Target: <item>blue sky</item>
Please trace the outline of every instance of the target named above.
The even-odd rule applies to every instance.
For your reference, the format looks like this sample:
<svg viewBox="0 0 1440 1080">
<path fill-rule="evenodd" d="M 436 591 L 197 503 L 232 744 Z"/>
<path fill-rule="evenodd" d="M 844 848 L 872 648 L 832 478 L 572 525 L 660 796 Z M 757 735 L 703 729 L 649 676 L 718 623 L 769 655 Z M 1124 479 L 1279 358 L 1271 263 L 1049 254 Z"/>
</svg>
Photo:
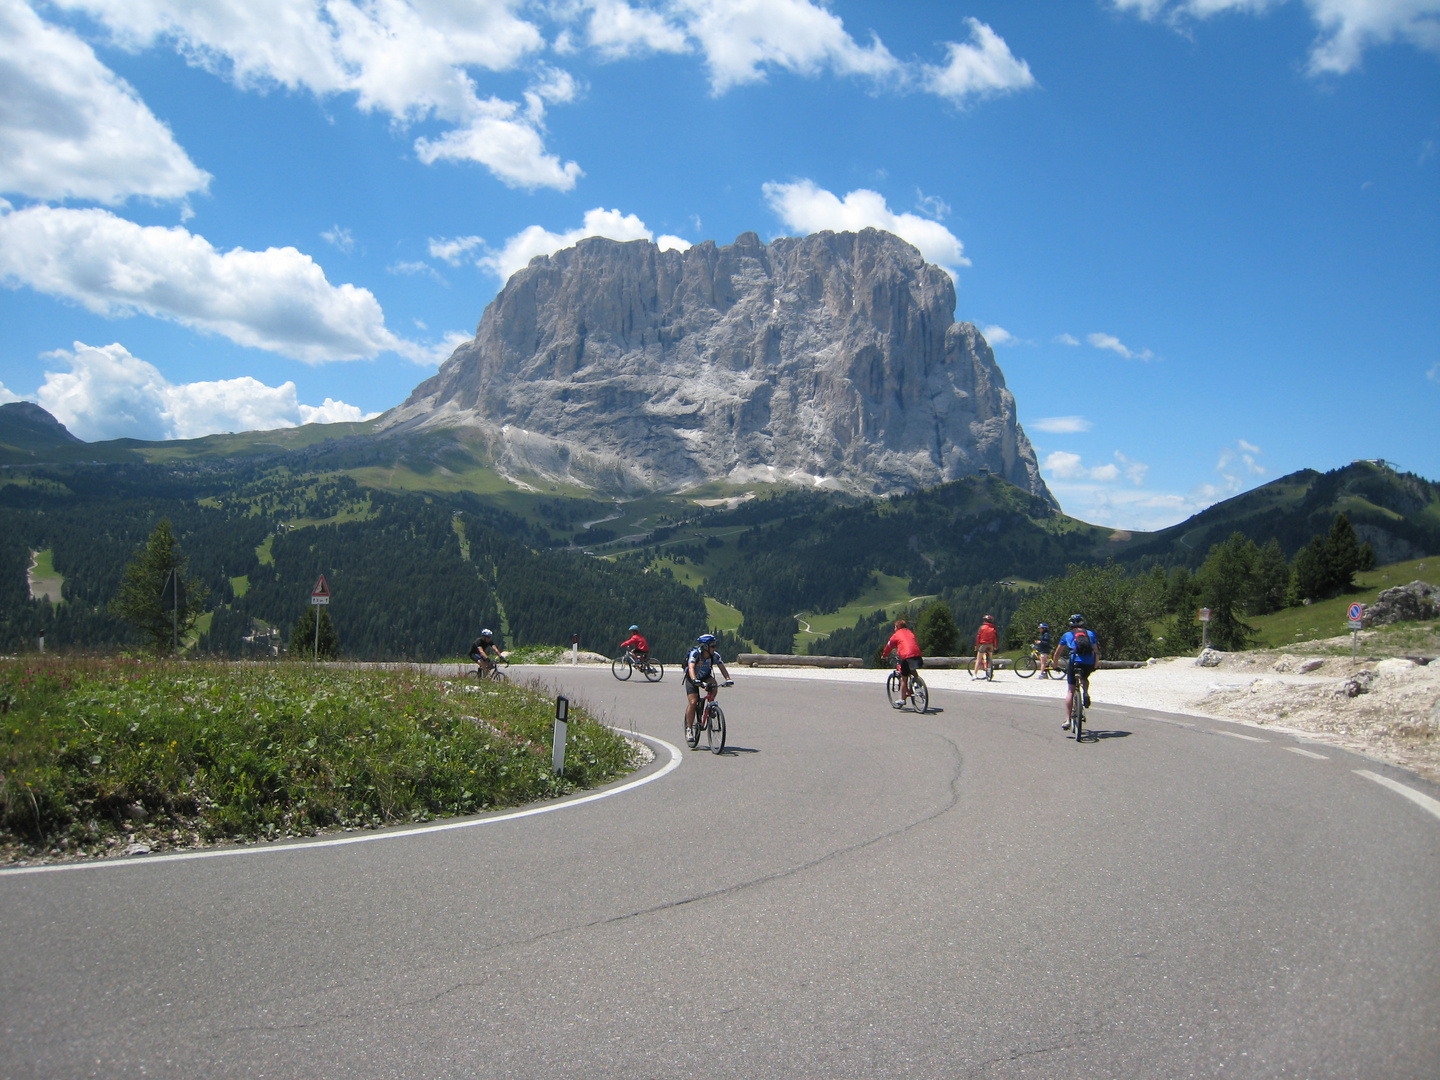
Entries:
<svg viewBox="0 0 1440 1080">
<path fill-rule="evenodd" d="M 986 329 L 1050 484 L 1067 512 L 1107 526 L 1154 529 L 1287 471 L 1380 456 L 1435 479 L 1440 464 L 1440 0 L 1114 0 L 892 4 L 807 0 L 0 0 L 0 400 L 36 399 L 84 438 L 167 437 L 361 417 L 394 406 L 467 336 L 510 270 L 586 235 L 647 236 L 664 245 L 875 226 L 899 232 L 956 277 L 959 317 Z"/>
</svg>

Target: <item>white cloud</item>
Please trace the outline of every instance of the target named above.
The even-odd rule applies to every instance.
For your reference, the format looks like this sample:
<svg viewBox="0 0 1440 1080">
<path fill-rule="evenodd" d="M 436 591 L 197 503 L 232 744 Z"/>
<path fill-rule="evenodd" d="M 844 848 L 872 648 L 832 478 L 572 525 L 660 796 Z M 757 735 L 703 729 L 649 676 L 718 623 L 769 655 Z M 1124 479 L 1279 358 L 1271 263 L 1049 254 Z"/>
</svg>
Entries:
<svg viewBox="0 0 1440 1080">
<path fill-rule="evenodd" d="M 0 191 L 43 200 L 88 199 L 114 206 L 133 196 L 175 200 L 207 188 L 211 175 L 196 167 L 165 126 L 139 98 L 132 87 L 101 63 L 90 47 L 70 31 L 45 23 L 23 0 L 0 0 Z"/>
<path fill-rule="evenodd" d="M 442 275 L 426 262 L 422 261 L 396 261 L 385 268 L 388 273 L 407 276 L 428 276 L 438 283 L 442 284 L 448 284 Z"/>
<path fill-rule="evenodd" d="M 590 4 L 591 13 L 586 28 L 586 42 L 610 60 L 647 52 L 684 53 L 691 50 L 686 32 L 657 11 L 634 7 L 622 0 L 593 0 Z"/>
<path fill-rule="evenodd" d="M 1126 477 L 1137 486 L 1142 486 L 1149 470 L 1149 465 L 1131 459 L 1117 450 L 1114 455 L 1116 461 L 1123 470 Z"/>
<path fill-rule="evenodd" d="M 1017 340 L 1010 332 L 997 325 L 984 326 L 981 331 L 982 335 L 991 346 L 1016 344 Z"/>
<path fill-rule="evenodd" d="M 1403 41 L 1429 52 L 1440 53 L 1440 0 L 1302 0 L 1319 32 L 1311 48 L 1308 67 L 1311 74 L 1344 74 L 1358 67 L 1367 48 Z M 1117 9 L 1134 13 L 1145 19 L 1162 19 L 1174 23 L 1232 12 L 1262 13 L 1286 0 L 1111 0 Z"/>
<path fill-rule="evenodd" d="M 1037 84 L 1027 63 L 1014 57 L 1004 40 L 987 25 L 974 18 L 966 18 L 971 31 L 969 43 L 947 42 L 948 60 L 944 67 L 927 65 L 923 69 L 923 83 L 928 90 L 959 105 L 976 98 L 983 98 L 1032 87 Z"/>
<path fill-rule="evenodd" d="M 806 234 L 824 230 L 855 231 L 871 227 L 891 232 L 915 246 L 927 260 L 954 274 L 957 268 L 970 265 L 959 239 L 940 223 L 914 214 L 892 212 L 879 193 L 864 188 L 846 193 L 843 200 L 806 179 L 793 183 L 766 183 L 761 187 L 767 202 L 788 228 Z"/>
<path fill-rule="evenodd" d="M 1110 350 L 1127 359 L 1135 359 L 1147 361 L 1153 358 L 1154 354 L 1148 349 L 1137 351 L 1132 350 L 1126 346 L 1117 338 L 1112 335 L 1101 333 L 1092 333 L 1086 336 L 1089 344 L 1098 349 Z"/>
<path fill-rule="evenodd" d="M 1432 381 L 1440 383 L 1440 363 L 1437 363 L 1431 367 L 1427 373 L 1427 378 Z"/>
<path fill-rule="evenodd" d="M 923 191 L 917 188 L 917 202 L 915 208 L 918 212 L 937 221 L 942 220 L 951 213 L 951 206 L 938 196 L 926 196 Z"/>
<path fill-rule="evenodd" d="M 3 383 L 0 383 L 0 404 L 6 404 L 18 401 L 22 399 L 6 388 Z"/>
<path fill-rule="evenodd" d="M 552 232 L 538 225 L 532 225 L 509 238 L 499 250 L 490 251 L 476 260 L 477 265 L 488 268 L 504 282 L 536 257 L 550 254 L 571 246 L 585 237 L 600 236 L 623 242 L 640 239 L 654 239 L 654 235 L 636 215 L 597 207 L 586 212 L 582 226 L 563 233 Z M 680 237 L 665 234 L 655 241 L 662 250 L 684 250 L 691 245 Z"/>
<path fill-rule="evenodd" d="M 1064 333 L 1057 335 L 1054 339 L 1054 343 L 1070 346 L 1077 346 L 1081 343 L 1074 336 L 1068 333 Z"/>
<path fill-rule="evenodd" d="M 1150 466 L 1131 459 L 1119 451 L 1114 452 L 1114 461 L 1090 467 L 1084 466 L 1081 455 L 1065 451 L 1054 451 L 1047 455 L 1041 469 L 1061 481 L 1088 480 L 1097 483 L 1113 483 L 1123 475 L 1137 486 L 1142 486 Z M 1058 417 L 1032 425 L 1039 430 L 1055 433 L 1085 432 L 1091 425 L 1079 417 Z"/>
<path fill-rule="evenodd" d="M 512 187 L 571 189 L 581 172 L 577 162 L 564 162 L 544 148 L 542 102 L 565 100 L 564 80 L 545 68 L 523 104 L 480 94 L 471 71 L 506 72 L 545 46 L 539 27 L 517 16 L 513 0 L 268 0 L 53 0 L 58 7 L 89 13 L 130 48 L 170 44 L 192 63 L 229 78 L 242 88 L 282 87 L 307 90 L 320 98 L 352 93 L 360 110 L 385 112 L 400 126 L 431 118 L 453 125 L 437 139 L 416 139 L 415 150 L 422 161 L 467 160 L 481 164 Z"/>
<path fill-rule="evenodd" d="M 1221 473 L 1226 482 L 1226 491 L 1239 491 L 1241 484 L 1239 477 L 1234 475 L 1236 462 L 1243 468 L 1244 472 L 1251 476 L 1262 476 L 1267 474 L 1267 469 L 1259 463 L 1258 458 L 1262 453 L 1261 448 L 1241 438 L 1234 447 L 1226 447 L 1221 450 L 1216 466 L 1216 471 Z"/>
<path fill-rule="evenodd" d="M 321 237 L 333 246 L 347 254 L 351 253 L 356 245 L 351 230 L 337 225 L 322 233 Z"/>
<path fill-rule="evenodd" d="M 1080 416 L 1058 416 L 1039 419 L 1026 425 L 1030 429 L 1053 434 L 1071 434 L 1088 432 L 1094 426 L 1091 422 Z"/>
<path fill-rule="evenodd" d="M 1064 451 L 1054 451 L 1047 455 L 1042 465 L 1042 469 L 1057 478 L 1063 480 L 1079 478 L 1085 476 L 1087 472 L 1082 465 L 1082 459 L 1080 455 Z"/>
<path fill-rule="evenodd" d="M 299 404 L 293 381 L 273 388 L 249 376 L 176 385 L 168 382 L 154 366 L 130 354 L 120 343 L 95 348 L 76 341 L 73 352 L 62 350 L 47 354 L 45 358 L 67 362 L 69 371 L 48 371 L 35 399 L 78 437 L 90 441 L 127 437 L 147 440 L 186 439 L 225 431 L 270 430 L 304 424 L 364 420 L 378 414 L 363 414 L 359 408 L 327 397 L 320 407 Z"/>
<path fill-rule="evenodd" d="M 204 238 L 179 227 L 142 227 L 102 210 L 35 207 L 0 214 L 0 281 L 77 301 L 96 314 L 118 316 L 141 312 L 310 363 L 367 357 L 391 350 L 413 357 L 419 347 L 396 336 L 385 327 L 382 309 L 370 291 L 350 284 L 331 285 L 317 262 L 292 247 L 218 252 Z"/>
<path fill-rule="evenodd" d="M 431 257 L 440 259 L 454 266 L 459 266 L 463 256 L 484 245 L 483 237 L 473 235 L 452 238 L 431 238 L 428 243 L 428 250 Z"/>
</svg>

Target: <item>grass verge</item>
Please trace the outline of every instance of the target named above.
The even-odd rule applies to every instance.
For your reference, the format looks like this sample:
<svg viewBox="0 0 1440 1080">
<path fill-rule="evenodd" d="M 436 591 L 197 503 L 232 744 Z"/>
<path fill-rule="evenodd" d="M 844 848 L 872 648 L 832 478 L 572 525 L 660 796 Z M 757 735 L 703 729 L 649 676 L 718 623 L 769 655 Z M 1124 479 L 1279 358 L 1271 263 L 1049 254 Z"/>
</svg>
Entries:
<svg viewBox="0 0 1440 1080">
<path fill-rule="evenodd" d="M 376 827 L 512 806 L 607 782 L 634 767 L 631 745 L 577 708 L 571 708 L 564 775 L 555 776 L 549 767 L 553 701 L 538 690 L 512 684 L 467 685 L 409 671 L 333 670 L 298 664 L 239 665 L 99 659 L 0 660 L 0 858 L 123 853 L 137 842 L 154 851 L 224 840 L 278 839 L 336 827 Z"/>
</svg>

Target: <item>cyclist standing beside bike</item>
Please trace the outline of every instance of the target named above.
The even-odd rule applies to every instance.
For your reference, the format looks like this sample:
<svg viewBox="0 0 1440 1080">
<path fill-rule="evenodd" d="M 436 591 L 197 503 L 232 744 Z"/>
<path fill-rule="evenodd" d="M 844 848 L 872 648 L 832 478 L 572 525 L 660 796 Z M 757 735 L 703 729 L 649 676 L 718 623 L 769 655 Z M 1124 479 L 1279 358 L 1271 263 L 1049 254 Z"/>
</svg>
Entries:
<svg viewBox="0 0 1440 1080">
<path fill-rule="evenodd" d="M 688 740 L 699 712 L 701 686 L 708 691 L 716 688 L 712 668 L 718 666 L 726 681 L 730 681 L 731 677 L 720 654 L 715 650 L 716 636 L 706 633 L 697 638 L 697 646 L 690 651 L 687 658 L 683 682 L 688 701 L 684 724 Z"/>
<path fill-rule="evenodd" d="M 910 696 L 910 679 L 923 663 L 923 654 L 915 635 L 908 627 L 907 621 L 901 617 L 894 622 L 894 632 L 880 654 L 883 661 L 891 652 L 895 652 L 901 668 L 901 705 L 896 707 L 903 707 L 903 701 Z"/>
<path fill-rule="evenodd" d="M 1049 624 L 1043 622 L 1038 625 L 1038 637 L 1034 644 L 1036 650 L 1040 656 L 1042 677 L 1047 677 L 1050 669 L 1050 658 L 1053 648 L 1052 638 Z"/>
<path fill-rule="evenodd" d="M 1066 667 L 1067 692 L 1066 697 L 1066 720 L 1061 730 L 1070 730 L 1073 700 L 1078 684 L 1083 697 L 1083 706 L 1090 707 L 1089 679 L 1095 668 L 1099 658 L 1098 639 L 1094 632 L 1084 628 L 1085 620 L 1081 614 L 1073 614 L 1070 619 L 1070 630 L 1063 635 L 1054 651 L 1053 659 L 1058 666 L 1062 649 L 1069 651 Z"/>
<path fill-rule="evenodd" d="M 988 677 L 993 661 L 993 655 L 998 644 L 998 635 L 992 615 L 986 614 L 976 636 L 976 646 L 977 668 L 986 672 Z"/>
<path fill-rule="evenodd" d="M 632 649 L 632 655 L 637 663 L 643 663 L 648 657 L 649 649 L 647 639 L 639 633 L 639 626 L 632 625 L 628 628 L 631 636 L 621 643 L 619 647 L 622 651 L 627 648 Z"/>
<path fill-rule="evenodd" d="M 469 651 L 470 658 L 482 671 L 487 673 L 494 668 L 495 662 L 502 660 L 503 656 L 495 643 L 493 633 L 490 629 L 486 628 L 481 631 L 480 635 L 472 644 Z M 487 649 L 493 652 L 494 656 L 493 662 L 488 656 Z"/>
</svg>

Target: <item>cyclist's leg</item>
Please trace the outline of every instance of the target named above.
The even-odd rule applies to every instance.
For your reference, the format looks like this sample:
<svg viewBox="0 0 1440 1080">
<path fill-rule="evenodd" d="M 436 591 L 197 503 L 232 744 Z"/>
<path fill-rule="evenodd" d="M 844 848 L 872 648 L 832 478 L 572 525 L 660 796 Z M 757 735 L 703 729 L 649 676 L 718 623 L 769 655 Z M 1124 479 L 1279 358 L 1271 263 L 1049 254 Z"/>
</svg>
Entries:
<svg viewBox="0 0 1440 1080">
<path fill-rule="evenodd" d="M 1090 708 L 1089 678 L 1094 669 L 1092 666 L 1085 666 L 1080 668 L 1084 708 Z"/>
<path fill-rule="evenodd" d="M 699 687 L 690 680 L 687 674 L 682 680 L 688 702 L 685 717 L 685 728 L 692 728 L 696 721 L 700 705 Z"/>
<path fill-rule="evenodd" d="M 1064 674 L 1067 688 L 1065 702 L 1065 720 L 1061 730 L 1071 730 L 1071 711 L 1073 704 L 1073 697 L 1076 690 L 1076 666 L 1072 663 L 1066 667 Z"/>
</svg>

